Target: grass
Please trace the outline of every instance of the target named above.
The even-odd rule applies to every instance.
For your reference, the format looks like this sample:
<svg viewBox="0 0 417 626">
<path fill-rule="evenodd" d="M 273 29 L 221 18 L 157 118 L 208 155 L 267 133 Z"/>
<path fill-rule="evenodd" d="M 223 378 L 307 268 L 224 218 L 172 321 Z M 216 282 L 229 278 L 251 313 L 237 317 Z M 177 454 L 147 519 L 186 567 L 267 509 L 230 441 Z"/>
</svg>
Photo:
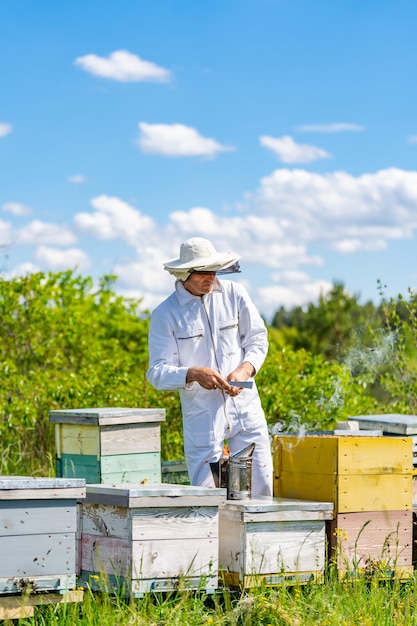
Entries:
<svg viewBox="0 0 417 626">
<path fill-rule="evenodd" d="M 226 589 L 219 589 L 211 596 L 203 591 L 183 591 L 164 593 L 148 593 L 143 598 L 132 599 L 86 590 L 82 602 L 60 606 L 35 607 L 35 617 L 20 620 L 18 625 L 37 626 L 69 626 L 75 624 L 82 626 L 191 626 L 211 625 L 216 626 L 399 626 L 417 626 L 417 581 L 413 576 L 405 582 L 380 580 L 377 576 L 371 580 L 359 577 L 353 580 L 340 580 L 336 574 L 329 574 L 323 582 L 312 582 L 305 585 L 283 585 L 272 587 L 259 587 L 253 590 L 236 592 Z"/>
</svg>

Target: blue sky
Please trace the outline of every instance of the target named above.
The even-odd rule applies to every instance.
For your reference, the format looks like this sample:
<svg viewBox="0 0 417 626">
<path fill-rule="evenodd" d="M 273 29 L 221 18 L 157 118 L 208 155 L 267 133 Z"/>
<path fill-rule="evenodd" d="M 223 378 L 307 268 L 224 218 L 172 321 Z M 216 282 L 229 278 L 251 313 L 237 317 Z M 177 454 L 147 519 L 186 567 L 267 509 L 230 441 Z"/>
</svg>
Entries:
<svg viewBox="0 0 417 626">
<path fill-rule="evenodd" d="M 379 301 L 378 278 L 386 285 L 385 295 L 395 296 L 417 286 L 416 240 L 417 218 L 417 3 L 413 0 L 153 0 L 70 0 L 1 0 L 0 11 L 0 272 L 6 278 L 30 272 L 72 269 L 96 279 L 107 273 L 117 274 L 117 292 L 141 298 L 150 310 L 173 289 L 173 279 L 161 265 L 178 255 L 180 242 L 192 236 L 207 236 L 219 250 L 232 250 L 241 254 L 242 273 L 234 278 L 245 283 L 262 314 L 269 319 L 280 306 L 305 305 L 339 280 L 362 301 Z"/>
</svg>

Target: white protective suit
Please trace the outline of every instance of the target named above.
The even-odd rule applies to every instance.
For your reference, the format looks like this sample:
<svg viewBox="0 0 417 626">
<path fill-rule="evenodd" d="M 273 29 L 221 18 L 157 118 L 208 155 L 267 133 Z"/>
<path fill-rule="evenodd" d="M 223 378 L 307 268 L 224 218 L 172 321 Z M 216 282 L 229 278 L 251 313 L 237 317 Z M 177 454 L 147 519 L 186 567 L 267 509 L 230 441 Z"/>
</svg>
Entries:
<svg viewBox="0 0 417 626">
<path fill-rule="evenodd" d="M 220 389 L 207 390 L 195 382 L 186 384 L 187 368 L 194 366 L 208 367 L 216 370 L 225 378 L 244 361 L 249 361 L 258 372 L 263 363 L 268 350 L 267 331 L 265 325 L 244 287 L 238 283 L 226 280 L 219 280 L 216 276 L 211 292 L 202 296 L 194 296 L 185 289 L 181 281 L 176 282 L 174 292 L 152 312 L 149 335 L 149 349 L 150 361 L 146 379 L 158 390 L 179 390 L 183 417 L 184 449 L 191 485 L 215 486 L 209 463 L 218 461 L 222 453 L 225 439 L 232 455 L 251 443 L 255 443 L 252 465 L 252 495 L 272 495 L 272 459 L 269 436 L 265 417 L 255 382 L 252 389 L 243 389 L 239 395 L 232 397 Z"/>
</svg>

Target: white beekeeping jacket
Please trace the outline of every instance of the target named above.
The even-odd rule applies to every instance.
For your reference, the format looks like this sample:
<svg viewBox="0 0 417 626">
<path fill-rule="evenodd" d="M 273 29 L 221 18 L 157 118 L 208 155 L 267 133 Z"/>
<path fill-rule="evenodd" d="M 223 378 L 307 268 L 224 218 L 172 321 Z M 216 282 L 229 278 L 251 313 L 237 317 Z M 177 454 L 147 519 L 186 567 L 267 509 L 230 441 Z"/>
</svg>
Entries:
<svg viewBox="0 0 417 626">
<path fill-rule="evenodd" d="M 147 372 L 147 380 L 158 390 L 179 390 L 184 419 L 204 415 L 210 422 L 221 414 L 233 419 L 238 415 L 251 414 L 251 421 L 257 421 L 263 414 L 256 385 L 249 389 L 245 389 L 233 399 L 221 390 L 206 390 L 196 382 L 186 385 L 186 374 L 189 367 L 200 366 L 213 368 L 225 378 L 244 361 L 249 361 L 258 372 L 264 361 L 268 348 L 267 331 L 264 323 L 245 288 L 241 284 L 231 281 L 216 279 L 211 292 L 203 296 L 195 296 L 188 292 L 180 281 L 176 282 L 175 291 L 152 312 L 149 335 L 149 368 Z"/>
</svg>

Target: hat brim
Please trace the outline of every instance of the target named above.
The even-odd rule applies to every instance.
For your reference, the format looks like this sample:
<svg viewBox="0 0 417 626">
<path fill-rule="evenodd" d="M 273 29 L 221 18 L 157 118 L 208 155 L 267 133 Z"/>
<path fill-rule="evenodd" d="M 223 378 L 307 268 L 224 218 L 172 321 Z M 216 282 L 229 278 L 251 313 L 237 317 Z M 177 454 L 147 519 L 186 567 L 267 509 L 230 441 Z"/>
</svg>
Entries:
<svg viewBox="0 0 417 626">
<path fill-rule="evenodd" d="M 164 264 L 164 269 L 168 270 L 181 270 L 188 271 L 192 270 L 211 271 L 215 271 L 227 268 L 237 262 L 242 257 L 232 252 L 225 253 L 218 253 L 209 257 L 201 258 L 197 260 L 184 262 L 179 259 L 175 259 Z"/>
</svg>

